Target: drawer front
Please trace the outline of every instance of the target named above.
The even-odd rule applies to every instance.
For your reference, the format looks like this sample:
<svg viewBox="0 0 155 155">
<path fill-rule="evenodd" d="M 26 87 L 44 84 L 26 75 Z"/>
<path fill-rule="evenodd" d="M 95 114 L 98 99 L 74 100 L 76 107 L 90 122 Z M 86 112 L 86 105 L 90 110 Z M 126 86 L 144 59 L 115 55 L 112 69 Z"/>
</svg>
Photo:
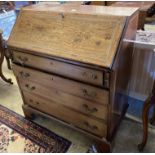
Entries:
<svg viewBox="0 0 155 155">
<path fill-rule="evenodd" d="M 68 80 L 64 78 L 50 74 L 45 73 L 31 69 L 25 68 L 14 64 L 13 66 L 13 70 L 16 76 L 20 79 L 25 79 L 37 82 L 46 86 L 58 89 L 64 92 L 77 96 L 84 98 L 91 101 L 99 103 L 104 105 L 108 104 L 109 98 L 109 91 L 95 87 L 89 85 L 83 84 L 79 82 L 76 82 L 72 80 Z"/>
<path fill-rule="evenodd" d="M 19 80 L 22 90 L 28 91 L 28 92 L 39 95 L 59 104 L 63 105 L 71 109 L 73 109 L 77 111 L 81 112 L 87 115 L 96 117 L 101 119 L 105 121 L 107 121 L 108 106 L 104 106 L 99 104 L 95 104 L 94 102 L 69 94 L 54 88 L 55 89 L 47 87 L 35 82 L 24 80 L 25 81 Z"/>
<path fill-rule="evenodd" d="M 105 121 L 99 121 L 96 119 L 91 118 L 82 114 L 72 110 L 60 104 L 55 103 L 40 96 L 30 94 L 30 93 L 24 91 L 23 94 L 24 94 L 25 102 L 25 103 L 38 110 L 47 114 L 51 115 L 68 123 L 73 125 L 90 132 L 96 135 L 101 137 L 105 137 L 107 132 L 107 125 L 103 122 Z"/>
<path fill-rule="evenodd" d="M 30 66 L 46 71 L 47 71 L 60 75 L 71 78 L 88 83 L 100 86 L 104 85 L 103 84 L 103 73 L 104 72 L 82 67 L 81 67 L 67 63 L 62 62 L 51 59 L 45 58 L 24 53 L 20 52 L 13 51 L 13 61 L 17 63 L 20 63 L 21 65 Z"/>
</svg>

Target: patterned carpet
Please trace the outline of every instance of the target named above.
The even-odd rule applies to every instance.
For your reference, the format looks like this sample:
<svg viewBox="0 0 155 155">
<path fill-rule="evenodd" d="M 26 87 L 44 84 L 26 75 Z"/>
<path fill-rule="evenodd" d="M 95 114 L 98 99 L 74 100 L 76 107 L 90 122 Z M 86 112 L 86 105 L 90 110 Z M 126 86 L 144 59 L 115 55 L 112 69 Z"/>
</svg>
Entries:
<svg viewBox="0 0 155 155">
<path fill-rule="evenodd" d="M 67 151 L 71 144 L 71 142 L 59 136 L 43 127 L 40 126 L 28 120 L 16 113 L 0 105 L 0 153 L 16 153 L 14 152 L 23 153 L 41 153 L 39 152 L 46 153 L 52 152 L 55 153 L 62 153 L 67 152 Z"/>
</svg>

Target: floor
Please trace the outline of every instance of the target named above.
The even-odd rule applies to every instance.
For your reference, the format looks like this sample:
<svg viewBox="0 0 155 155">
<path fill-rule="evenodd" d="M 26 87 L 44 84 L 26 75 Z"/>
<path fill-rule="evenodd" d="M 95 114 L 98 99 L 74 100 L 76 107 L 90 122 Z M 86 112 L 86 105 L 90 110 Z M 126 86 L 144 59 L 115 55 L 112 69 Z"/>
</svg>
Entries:
<svg viewBox="0 0 155 155">
<path fill-rule="evenodd" d="M 142 131 L 142 125 L 126 117 L 122 122 L 114 141 L 114 146 L 112 152 L 138 152 L 137 148 L 137 144 L 141 141 Z M 61 124 L 54 121 L 49 120 L 45 118 L 39 117 L 37 117 L 34 121 L 43 126 L 53 131 L 61 136 L 66 138 L 71 141 L 72 141 L 72 145 L 68 151 L 69 152 L 87 152 L 88 148 L 93 144 L 93 140 L 82 134 L 62 125 Z M 0 104 L 24 116 L 21 106 L 23 102 L 22 101 L 18 87 L 14 76 L 12 71 L 8 70 L 5 62 L 4 61 L 3 67 L 3 71 L 6 77 L 12 79 L 14 83 L 13 85 L 10 85 L 6 83 L 0 79 Z M 145 148 L 144 152 L 155 152 L 155 128 L 152 126 L 150 126 L 149 131 L 149 137 L 147 145 Z"/>
</svg>

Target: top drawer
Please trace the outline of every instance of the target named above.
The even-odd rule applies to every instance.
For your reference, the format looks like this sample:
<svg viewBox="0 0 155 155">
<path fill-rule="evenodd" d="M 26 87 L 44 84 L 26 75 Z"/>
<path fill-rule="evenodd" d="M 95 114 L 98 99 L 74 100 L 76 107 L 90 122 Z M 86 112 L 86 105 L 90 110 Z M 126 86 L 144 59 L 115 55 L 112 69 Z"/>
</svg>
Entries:
<svg viewBox="0 0 155 155">
<path fill-rule="evenodd" d="M 74 79 L 88 83 L 100 86 L 103 86 L 103 75 L 104 75 L 103 71 L 100 71 L 74 65 L 67 63 L 51 59 L 38 56 L 35 56 L 30 54 L 14 51 L 13 52 L 13 61 L 22 65 L 29 66 L 54 73 L 60 75 Z M 107 87 L 106 85 L 105 87 Z"/>
</svg>

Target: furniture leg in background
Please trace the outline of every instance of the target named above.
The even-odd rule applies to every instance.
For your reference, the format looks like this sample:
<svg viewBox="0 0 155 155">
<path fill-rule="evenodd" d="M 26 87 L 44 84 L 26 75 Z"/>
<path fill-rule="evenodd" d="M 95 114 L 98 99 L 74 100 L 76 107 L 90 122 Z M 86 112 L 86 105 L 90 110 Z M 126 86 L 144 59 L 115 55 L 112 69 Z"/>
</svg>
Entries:
<svg viewBox="0 0 155 155">
<path fill-rule="evenodd" d="M 146 144 L 148 137 L 148 123 L 149 111 L 152 106 L 154 106 L 154 110 L 155 108 L 155 82 L 154 80 L 154 84 L 152 92 L 145 102 L 144 104 L 142 116 L 143 124 L 143 137 L 142 141 L 138 146 L 139 151 L 143 151 L 144 148 Z M 155 110 L 152 118 L 151 121 L 152 124 L 154 122 L 155 118 Z"/>
<path fill-rule="evenodd" d="M 152 118 L 150 119 L 150 123 L 153 125 L 155 125 L 155 107 L 154 105 L 154 109 Z"/>
<path fill-rule="evenodd" d="M 6 41 L 4 44 L 5 48 L 4 46 L 4 56 L 6 60 L 8 69 L 11 70 L 11 61 L 10 54 L 7 48 Z"/>
<path fill-rule="evenodd" d="M 11 79 L 7 79 L 3 74 L 2 70 L 2 66 L 4 59 L 5 55 L 3 45 L 2 35 L 2 31 L 0 31 L 0 76 L 2 79 L 3 80 L 8 83 L 13 84 L 12 80 Z"/>
</svg>

